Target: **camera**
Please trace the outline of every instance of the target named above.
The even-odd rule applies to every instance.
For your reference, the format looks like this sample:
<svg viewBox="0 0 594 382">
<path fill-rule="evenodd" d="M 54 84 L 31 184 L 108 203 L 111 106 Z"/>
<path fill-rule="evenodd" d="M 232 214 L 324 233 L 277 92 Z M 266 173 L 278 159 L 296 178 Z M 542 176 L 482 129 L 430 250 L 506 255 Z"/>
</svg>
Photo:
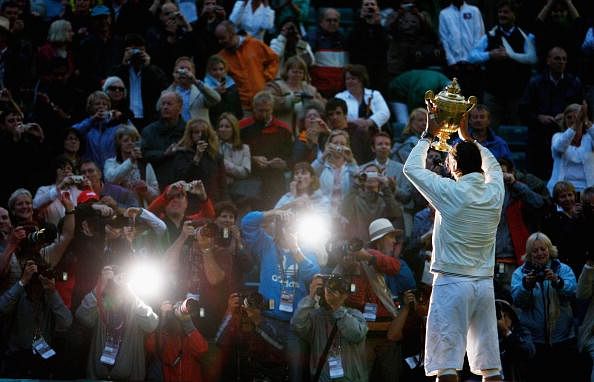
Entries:
<svg viewBox="0 0 594 382">
<path fill-rule="evenodd" d="M 214 243 L 219 246 L 226 247 L 230 245 L 232 240 L 232 236 L 229 227 L 219 227 L 216 223 L 212 222 L 208 222 L 200 227 L 198 231 L 199 234 L 210 239 L 214 239 Z"/>
<path fill-rule="evenodd" d="M 348 293 L 355 292 L 351 288 L 352 284 L 351 281 L 340 274 L 330 274 L 328 275 L 321 275 L 317 276 L 324 280 L 324 288 L 328 288 L 329 290 L 336 291 L 343 294 Z M 323 288 L 319 288 L 316 292 L 319 296 L 323 296 Z"/>
<path fill-rule="evenodd" d="M 367 181 L 367 180 L 378 179 L 380 176 L 380 174 L 376 172 L 364 172 L 357 175 L 356 176 L 357 180 L 361 183 L 363 183 Z"/>
<path fill-rule="evenodd" d="M 246 291 L 240 293 L 240 299 L 243 308 L 249 308 L 262 309 L 265 307 L 264 298 L 259 292 L 255 291 Z"/>
<path fill-rule="evenodd" d="M 184 68 L 178 68 L 176 71 L 176 72 L 179 76 L 184 77 L 188 76 L 188 70 Z"/>
<path fill-rule="evenodd" d="M 104 122 L 107 123 L 108 123 L 112 120 L 113 116 L 113 112 L 111 110 L 103 113 Z"/>
<path fill-rule="evenodd" d="M 132 48 L 130 51 L 131 56 L 134 57 L 138 57 L 142 55 L 142 50 L 138 48 Z"/>
<path fill-rule="evenodd" d="M 50 264 L 47 263 L 40 258 L 28 257 L 21 263 L 21 267 L 23 271 L 29 261 L 34 262 L 37 267 L 37 272 L 33 275 L 32 280 L 38 282 L 38 276 L 40 275 L 48 279 L 60 280 L 64 280 L 65 274 L 60 275 L 57 271 L 52 268 Z"/>
<path fill-rule="evenodd" d="M 304 92 L 303 92 L 299 94 L 299 98 L 300 96 L 302 103 L 305 100 L 309 100 L 314 99 L 314 96 L 311 95 Z"/>
<path fill-rule="evenodd" d="M 543 266 L 535 264 L 531 262 L 526 262 L 522 270 L 523 273 L 526 274 L 534 273 L 536 281 L 540 283 L 544 282 L 545 278 L 545 271 L 550 268 L 546 267 L 548 266 Z"/>
<path fill-rule="evenodd" d="M 57 229 L 55 225 L 51 224 L 46 224 L 43 228 L 39 229 L 34 226 L 26 226 L 24 227 L 27 233 L 26 237 L 24 240 L 25 243 L 30 246 L 42 245 L 46 245 L 54 241 L 57 235 Z"/>
<path fill-rule="evenodd" d="M 187 315 L 194 316 L 198 314 L 200 309 L 199 303 L 196 299 L 190 298 L 185 299 L 185 300 L 177 302 L 174 306 L 174 311 L 182 315 Z"/>
<path fill-rule="evenodd" d="M 348 240 L 336 240 L 330 241 L 326 244 L 325 249 L 328 254 L 329 258 L 332 258 L 336 260 L 343 259 L 346 257 L 350 256 L 351 253 L 360 251 L 363 247 L 363 240 L 356 238 Z"/>
</svg>

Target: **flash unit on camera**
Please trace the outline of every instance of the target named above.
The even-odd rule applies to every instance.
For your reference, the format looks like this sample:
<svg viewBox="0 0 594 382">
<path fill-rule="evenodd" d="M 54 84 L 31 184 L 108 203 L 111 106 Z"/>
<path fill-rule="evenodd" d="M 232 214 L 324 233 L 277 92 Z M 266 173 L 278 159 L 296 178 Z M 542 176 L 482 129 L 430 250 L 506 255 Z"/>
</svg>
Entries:
<svg viewBox="0 0 594 382">
<path fill-rule="evenodd" d="M 356 285 L 355 283 L 351 283 L 350 286 L 350 291 L 351 293 L 355 293 L 356 291 Z"/>
<path fill-rule="evenodd" d="M 200 318 L 204 318 L 205 316 L 205 310 L 202 306 L 199 311 L 199 314 Z"/>
</svg>

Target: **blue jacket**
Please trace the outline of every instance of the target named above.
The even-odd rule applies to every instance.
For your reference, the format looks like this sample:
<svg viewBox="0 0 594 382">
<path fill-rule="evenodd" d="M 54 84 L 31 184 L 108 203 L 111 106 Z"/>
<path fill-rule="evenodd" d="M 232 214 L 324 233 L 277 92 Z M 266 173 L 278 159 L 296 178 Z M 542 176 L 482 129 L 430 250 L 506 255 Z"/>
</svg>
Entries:
<svg viewBox="0 0 594 382">
<path fill-rule="evenodd" d="M 511 284 L 512 288 L 512 294 L 514 305 L 520 309 L 519 319 L 522 324 L 530 330 L 534 342 L 540 344 L 545 344 L 545 300 L 549 305 L 552 299 L 546 295 L 551 291 L 557 293 L 560 307 L 560 313 L 556 323 L 552 331 L 550 340 L 552 344 L 567 340 L 575 337 L 573 314 L 570 304 L 570 299 L 574 297 L 576 292 L 577 284 L 575 276 L 572 270 L 568 265 L 555 261 L 559 266 L 555 272 L 563 281 L 563 286 L 557 289 L 553 286 L 550 281 L 546 280 L 543 283 L 537 282 L 534 288 L 530 289 L 526 289 L 522 281 L 525 274 L 523 270 L 526 264 L 519 267 L 514 271 Z"/>
<path fill-rule="evenodd" d="M 399 297 L 402 293 L 408 290 L 416 289 L 416 283 L 414 275 L 411 269 L 405 260 L 399 257 L 400 267 L 399 272 L 395 275 L 386 275 L 385 277 L 386 283 L 393 296 Z"/>
<path fill-rule="evenodd" d="M 260 279 L 259 292 L 263 295 L 265 303 L 270 307 L 270 300 L 274 300 L 274 309 L 266 310 L 264 315 L 284 321 L 289 322 L 294 313 L 279 310 L 283 279 L 278 256 L 282 256 L 284 273 L 286 278 L 284 285 L 286 290 L 294 294 L 293 303 L 293 312 L 295 312 L 299 301 L 309 293 L 308 286 L 312 277 L 321 271 L 314 253 L 303 250 L 306 260 L 297 264 L 289 252 L 278 248 L 272 237 L 260 226 L 263 221 L 263 212 L 253 211 L 244 216 L 241 223 L 242 232 L 248 252 L 258 256 L 260 260 Z"/>
<path fill-rule="evenodd" d="M 72 126 L 72 127 L 80 132 L 86 139 L 86 150 L 85 157 L 95 162 L 100 169 L 103 170 L 105 161 L 109 158 L 116 156 L 115 145 L 115 137 L 116 131 L 120 124 L 112 122 L 106 124 L 102 122 L 98 124 L 94 122 L 93 117 L 88 117 L 82 121 Z"/>
</svg>

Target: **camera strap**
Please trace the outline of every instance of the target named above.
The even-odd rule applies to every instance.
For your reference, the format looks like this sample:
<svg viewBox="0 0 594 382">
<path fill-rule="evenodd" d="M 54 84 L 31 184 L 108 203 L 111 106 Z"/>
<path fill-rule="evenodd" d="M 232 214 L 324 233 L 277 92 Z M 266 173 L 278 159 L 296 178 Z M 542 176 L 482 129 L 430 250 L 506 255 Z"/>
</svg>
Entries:
<svg viewBox="0 0 594 382">
<path fill-rule="evenodd" d="M 330 349 L 332 346 L 335 337 L 337 333 L 337 324 L 335 321 L 324 349 L 318 361 L 316 372 L 313 378 L 313 382 L 319 381 L 321 374 L 329 354 Z"/>
</svg>

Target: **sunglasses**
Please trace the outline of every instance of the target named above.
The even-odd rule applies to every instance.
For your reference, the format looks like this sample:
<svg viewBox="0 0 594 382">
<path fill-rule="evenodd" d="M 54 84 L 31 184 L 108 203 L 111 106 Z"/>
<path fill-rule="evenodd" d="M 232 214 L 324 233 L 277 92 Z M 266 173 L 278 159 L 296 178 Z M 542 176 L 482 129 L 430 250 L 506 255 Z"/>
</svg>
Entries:
<svg viewBox="0 0 594 382">
<path fill-rule="evenodd" d="M 114 86 L 110 86 L 106 89 L 110 91 L 115 91 L 124 92 L 125 90 L 125 88 L 123 87 Z"/>
</svg>

